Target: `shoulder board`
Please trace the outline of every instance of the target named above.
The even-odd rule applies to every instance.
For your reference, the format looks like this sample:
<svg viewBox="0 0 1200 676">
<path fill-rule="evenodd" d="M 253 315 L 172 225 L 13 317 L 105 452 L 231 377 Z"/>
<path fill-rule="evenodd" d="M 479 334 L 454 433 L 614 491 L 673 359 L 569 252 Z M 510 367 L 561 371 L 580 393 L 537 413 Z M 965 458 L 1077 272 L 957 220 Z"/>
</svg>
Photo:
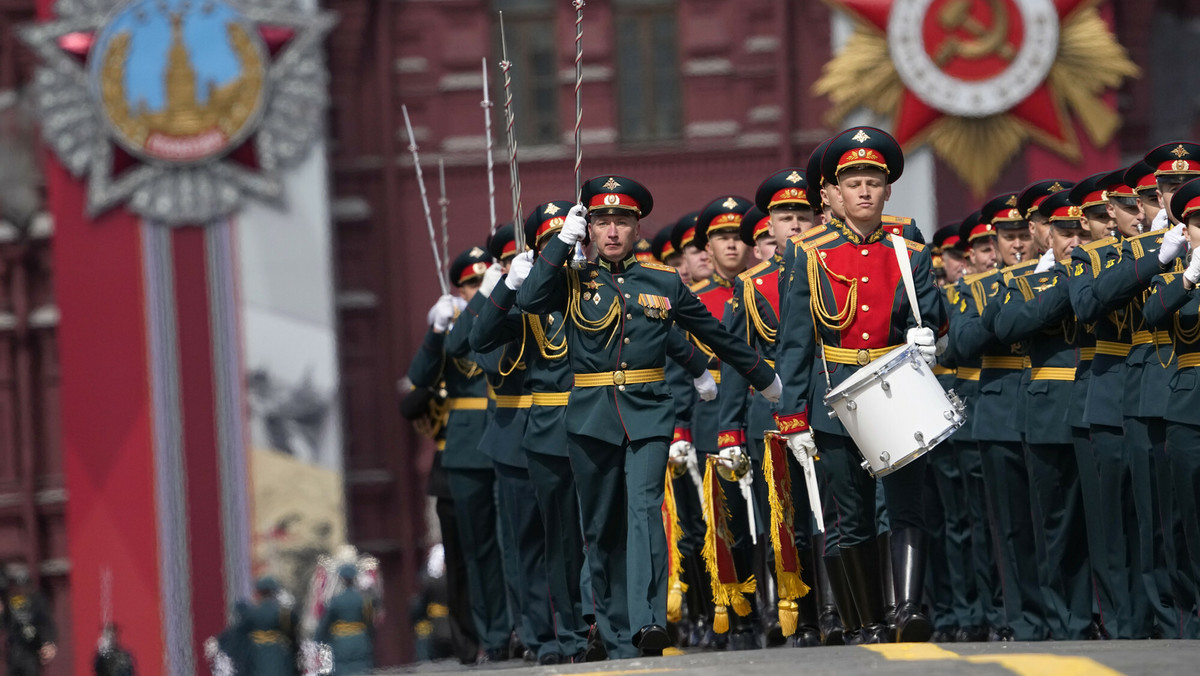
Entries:
<svg viewBox="0 0 1200 676">
<path fill-rule="evenodd" d="M 1003 268 L 1001 271 L 1003 278 L 1006 284 L 1015 277 L 1027 275 L 1033 273 L 1039 259 L 1034 259 Z"/>
<path fill-rule="evenodd" d="M 1094 251 L 1106 246 L 1118 243 L 1117 238 L 1110 236 L 1102 239 L 1087 243 L 1079 247 L 1086 251 Z"/>
<path fill-rule="evenodd" d="M 825 224 L 820 224 L 804 232 L 794 236 L 791 238 L 797 241 L 801 241 L 815 237 L 829 230 Z"/>
<path fill-rule="evenodd" d="M 920 252 L 925 249 L 925 245 L 902 237 L 908 249 L 916 252 Z"/>
<path fill-rule="evenodd" d="M 801 248 L 807 251 L 809 251 L 835 240 L 839 237 L 839 233 L 832 231 L 821 236 L 811 239 L 807 239 L 801 242 Z"/>
<path fill-rule="evenodd" d="M 963 277 L 961 281 L 965 284 L 969 285 L 977 281 L 979 281 L 999 272 L 998 270 L 990 270 L 978 273 L 972 273 Z"/>
<path fill-rule="evenodd" d="M 888 224 L 908 225 L 913 223 L 913 219 L 910 217 L 896 216 L 884 214 L 882 217 L 882 222 Z"/>
<path fill-rule="evenodd" d="M 1126 237 L 1124 241 L 1133 241 L 1154 236 L 1160 236 L 1166 233 L 1168 229 L 1161 229 L 1159 230 L 1153 230 L 1137 234 L 1131 237 Z"/>
<path fill-rule="evenodd" d="M 758 273 L 763 271 L 770 265 L 771 260 L 761 262 L 757 265 L 739 274 L 737 278 L 743 281 L 752 277 Z"/>
<path fill-rule="evenodd" d="M 653 262 L 642 262 L 641 266 L 648 269 L 656 270 L 673 273 L 678 273 L 677 269 L 671 266 Z"/>
<path fill-rule="evenodd" d="M 695 282 L 689 286 L 689 290 L 695 293 L 699 292 L 707 286 L 710 282 L 710 280 L 706 279 L 698 282 Z"/>
</svg>

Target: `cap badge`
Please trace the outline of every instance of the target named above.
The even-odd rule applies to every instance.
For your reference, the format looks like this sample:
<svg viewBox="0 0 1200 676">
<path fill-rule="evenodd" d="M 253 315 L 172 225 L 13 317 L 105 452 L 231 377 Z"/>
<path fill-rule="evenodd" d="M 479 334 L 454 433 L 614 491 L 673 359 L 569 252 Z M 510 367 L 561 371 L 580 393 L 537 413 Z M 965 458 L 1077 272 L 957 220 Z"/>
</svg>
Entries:
<svg viewBox="0 0 1200 676">
<path fill-rule="evenodd" d="M 1056 181 L 1047 189 L 1051 192 L 1058 192 L 1063 190 L 1065 188 L 1058 182 Z"/>
<path fill-rule="evenodd" d="M 474 273 L 481 273 L 486 272 L 488 265 L 481 261 L 473 264 L 472 269 Z"/>
<path fill-rule="evenodd" d="M 619 205 L 619 196 L 615 194 L 609 194 L 604 196 L 604 201 L 605 205 Z"/>
<path fill-rule="evenodd" d="M 1082 215 L 1082 208 L 1075 205 L 1073 205 L 1068 208 L 1067 214 L 1069 218 L 1080 218 Z"/>
<path fill-rule="evenodd" d="M 468 252 L 468 255 L 472 257 L 477 257 L 482 256 L 485 252 L 481 248 L 476 246 Z"/>
<path fill-rule="evenodd" d="M 1179 144 L 1170 152 L 1176 156 L 1176 157 L 1181 158 L 1188 156 L 1189 152 L 1182 144 Z"/>
<path fill-rule="evenodd" d="M 554 215 L 561 209 L 551 202 L 545 206 L 544 213 L 546 215 Z"/>
<path fill-rule="evenodd" d="M 720 205 L 727 209 L 733 209 L 738 206 L 738 202 L 732 197 L 729 197 Z"/>
<path fill-rule="evenodd" d="M 1008 219 L 1013 220 L 1021 220 L 1021 215 L 1019 211 L 1015 208 L 1008 209 Z"/>
<path fill-rule="evenodd" d="M 613 177 L 609 177 L 606 183 L 602 187 L 607 190 L 613 190 L 621 186 Z"/>
<path fill-rule="evenodd" d="M 797 183 L 803 179 L 796 171 L 793 171 L 784 179 L 791 183 Z"/>
<path fill-rule="evenodd" d="M 1172 171 L 1186 171 L 1189 167 L 1189 163 L 1185 160 L 1180 159 L 1173 162 L 1172 165 Z"/>
<path fill-rule="evenodd" d="M 854 140 L 860 143 L 862 143 L 872 138 L 866 134 L 864 130 L 860 129 L 852 138 Z"/>
<path fill-rule="evenodd" d="M 857 153 L 858 157 L 864 157 L 867 155 L 867 151 L 864 149 L 860 148 Z"/>
</svg>

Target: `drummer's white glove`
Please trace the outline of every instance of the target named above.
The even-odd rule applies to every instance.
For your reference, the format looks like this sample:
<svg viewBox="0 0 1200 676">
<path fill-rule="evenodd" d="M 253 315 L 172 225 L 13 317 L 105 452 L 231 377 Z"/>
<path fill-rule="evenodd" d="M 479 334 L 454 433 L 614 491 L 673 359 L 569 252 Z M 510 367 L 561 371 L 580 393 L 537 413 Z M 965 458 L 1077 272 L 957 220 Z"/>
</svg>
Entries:
<svg viewBox="0 0 1200 676">
<path fill-rule="evenodd" d="M 772 403 L 776 403 L 780 400 L 782 391 L 782 383 L 778 374 L 775 374 L 773 381 L 769 386 L 761 391 L 762 396 Z"/>
<path fill-rule="evenodd" d="M 514 291 L 520 290 L 519 289 L 532 270 L 534 251 L 526 251 L 514 257 L 510 264 L 508 273 L 505 279 L 505 283 L 508 288 Z"/>
<path fill-rule="evenodd" d="M 1051 269 L 1055 263 L 1054 252 L 1052 248 L 1042 255 L 1035 269 L 1035 273 L 1039 273 L 1047 271 Z"/>
<path fill-rule="evenodd" d="M 688 456 L 694 446 L 689 442 L 685 440 L 673 441 L 669 448 L 668 464 L 672 466 L 679 466 L 687 463 Z"/>
<path fill-rule="evenodd" d="M 1200 281 L 1200 253 L 1195 249 L 1192 254 L 1190 263 L 1182 275 L 1192 286 L 1196 286 Z"/>
<path fill-rule="evenodd" d="M 714 378 L 709 371 L 705 370 L 700 377 L 693 379 L 694 387 L 699 397 L 703 401 L 711 401 L 715 399 L 718 393 L 718 388 Z"/>
<path fill-rule="evenodd" d="M 436 333 L 445 333 L 448 329 L 454 317 L 456 308 L 456 297 L 450 294 L 443 294 L 432 307 L 428 314 L 428 321 Z"/>
<path fill-rule="evenodd" d="M 479 292 L 486 297 L 489 297 L 496 284 L 504 274 L 502 267 L 498 264 L 492 264 L 483 275 Z"/>
<path fill-rule="evenodd" d="M 1185 225 L 1181 224 L 1171 228 L 1163 235 L 1163 241 L 1158 253 L 1158 262 L 1164 267 L 1168 265 L 1184 251 L 1187 244 Z"/>
<path fill-rule="evenodd" d="M 936 338 L 933 330 L 927 327 L 915 327 L 908 330 L 906 340 L 907 343 L 915 346 L 927 364 L 932 365 L 936 360 L 937 353 L 935 344 Z"/>
<path fill-rule="evenodd" d="M 817 456 L 817 450 L 812 432 L 810 431 L 803 431 L 787 435 L 787 441 L 789 449 L 799 460 L 801 452 L 811 458 Z"/>
<path fill-rule="evenodd" d="M 561 230 L 557 235 L 560 240 L 567 244 L 572 246 L 584 239 L 587 230 L 586 213 L 585 207 L 581 204 L 576 204 L 569 211 Z"/>
</svg>

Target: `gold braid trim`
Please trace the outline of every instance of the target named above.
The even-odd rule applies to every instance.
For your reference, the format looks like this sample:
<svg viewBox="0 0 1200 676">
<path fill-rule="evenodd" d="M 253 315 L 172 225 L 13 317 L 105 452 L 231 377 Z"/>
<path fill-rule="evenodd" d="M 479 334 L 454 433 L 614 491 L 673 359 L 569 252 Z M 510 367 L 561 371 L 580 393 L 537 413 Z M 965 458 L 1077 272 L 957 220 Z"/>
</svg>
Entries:
<svg viewBox="0 0 1200 676">
<path fill-rule="evenodd" d="M 502 349 L 499 370 L 501 376 L 506 377 L 518 370 L 524 370 L 525 368 L 523 361 L 524 352 L 527 339 L 527 323 L 522 321 L 522 337 L 519 352 L 517 356 L 512 362 L 508 370 L 504 370 L 503 362 L 504 356 L 507 351 L 508 344 Z"/>
<path fill-rule="evenodd" d="M 538 346 L 541 356 L 548 360 L 557 360 L 567 355 L 567 344 L 566 337 L 562 335 L 565 322 L 558 327 L 553 337 L 548 338 L 542 325 L 541 317 L 534 315 L 526 315 L 530 330 Z M 553 343 L 552 341 L 561 337 L 560 343 Z"/>
<path fill-rule="evenodd" d="M 749 321 L 747 325 L 747 342 L 750 343 L 749 328 L 752 324 L 762 339 L 769 344 L 775 344 L 777 336 L 777 329 L 768 326 L 761 316 L 759 311 L 755 289 L 751 277 L 746 277 L 743 282 L 743 300 Z"/>
<path fill-rule="evenodd" d="M 478 376 L 483 371 L 476 363 L 468 359 L 454 357 L 452 361 L 456 369 L 468 379 Z"/>
<path fill-rule="evenodd" d="M 1181 343 L 1189 345 L 1194 344 L 1200 339 L 1200 319 L 1189 328 L 1185 329 L 1180 319 L 1180 313 L 1176 312 L 1173 317 L 1175 333 Z"/>
<path fill-rule="evenodd" d="M 847 278 L 831 271 L 820 257 L 819 252 L 811 251 L 808 256 L 807 267 L 807 273 L 810 290 L 810 304 L 814 317 L 820 320 L 822 324 L 834 331 L 842 331 L 852 323 L 854 318 L 854 311 L 857 305 L 858 280 L 854 278 Z M 850 285 L 846 306 L 835 314 L 831 314 L 826 308 L 825 299 L 820 285 L 819 270 L 823 270 L 828 277 Z M 832 305 L 836 308 L 836 301 L 834 297 Z"/>
<path fill-rule="evenodd" d="M 1035 297 L 1027 277 L 1020 277 L 1016 279 L 1017 287 L 1025 301 L 1030 301 Z"/>
<path fill-rule="evenodd" d="M 600 320 L 589 320 L 583 315 L 580 304 L 581 294 L 581 287 L 577 271 L 570 270 L 568 276 L 568 305 L 566 314 L 579 329 L 591 333 L 598 333 L 612 327 L 612 331 L 606 344 L 606 348 L 610 345 L 617 332 L 617 321 L 620 316 L 620 303 L 615 295 L 605 315 Z"/>
</svg>

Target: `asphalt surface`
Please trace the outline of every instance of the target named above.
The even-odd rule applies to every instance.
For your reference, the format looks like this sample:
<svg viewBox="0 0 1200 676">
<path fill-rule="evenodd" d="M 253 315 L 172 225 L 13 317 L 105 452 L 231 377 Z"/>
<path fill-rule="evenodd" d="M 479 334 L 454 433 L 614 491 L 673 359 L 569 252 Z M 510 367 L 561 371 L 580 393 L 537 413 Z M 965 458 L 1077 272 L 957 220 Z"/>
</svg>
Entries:
<svg viewBox="0 0 1200 676">
<path fill-rule="evenodd" d="M 1090 676 L 1200 674 L 1200 641 L 1110 641 L 1098 642 L 979 643 L 947 644 L 899 644 L 863 647 L 781 648 L 739 652 L 694 651 L 679 655 L 582 664 L 537 667 L 516 660 L 466 668 L 453 661 L 422 664 L 387 672 L 391 674 L 476 672 L 503 671 L 505 676 L 549 676 L 558 674 L 576 676 L 627 676 L 680 673 L 719 676 L 782 675 L 829 676 L 922 674 L 932 676 L 968 674 L 1007 676 Z"/>
</svg>

